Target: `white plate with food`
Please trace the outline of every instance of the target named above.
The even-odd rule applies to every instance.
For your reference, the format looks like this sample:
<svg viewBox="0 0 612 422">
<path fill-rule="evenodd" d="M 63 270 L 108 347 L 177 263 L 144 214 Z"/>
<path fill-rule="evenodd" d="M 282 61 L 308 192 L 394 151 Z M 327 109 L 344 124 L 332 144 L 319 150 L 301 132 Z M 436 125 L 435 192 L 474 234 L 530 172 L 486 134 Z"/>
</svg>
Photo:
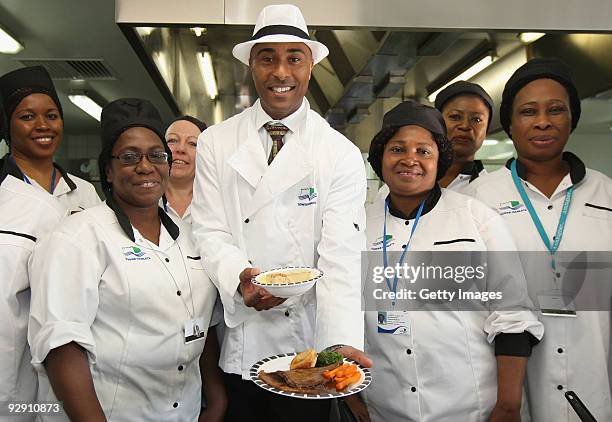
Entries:
<svg viewBox="0 0 612 422">
<path fill-rule="evenodd" d="M 253 365 L 250 370 L 250 378 L 256 385 L 273 393 L 290 397 L 305 399 L 329 399 L 347 396 L 360 392 L 369 386 L 372 379 L 370 371 L 354 361 L 340 357 L 341 361 L 326 365 L 320 362 L 324 366 L 312 367 L 308 364 L 304 365 L 306 359 L 291 368 L 292 362 L 296 360 L 296 356 L 314 353 L 316 361 L 317 354 L 313 349 L 300 353 L 291 353 L 275 355 L 261 360 Z"/>
<path fill-rule="evenodd" d="M 301 295 L 310 289 L 323 275 L 322 271 L 316 268 L 306 267 L 283 267 L 262 272 L 252 279 L 252 283 L 265 289 L 273 295 L 282 298 L 287 298 Z"/>
</svg>

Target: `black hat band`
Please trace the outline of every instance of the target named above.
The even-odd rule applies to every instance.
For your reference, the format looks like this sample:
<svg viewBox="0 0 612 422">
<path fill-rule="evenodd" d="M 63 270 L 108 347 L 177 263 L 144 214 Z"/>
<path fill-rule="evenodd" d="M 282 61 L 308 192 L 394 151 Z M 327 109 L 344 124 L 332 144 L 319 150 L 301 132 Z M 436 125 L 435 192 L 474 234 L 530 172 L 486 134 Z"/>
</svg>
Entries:
<svg viewBox="0 0 612 422">
<path fill-rule="evenodd" d="M 256 40 L 269 35 L 290 35 L 298 37 L 303 39 L 310 40 L 309 34 L 296 27 L 287 25 L 270 25 L 262 28 L 258 31 L 252 36 L 251 40 Z"/>
</svg>

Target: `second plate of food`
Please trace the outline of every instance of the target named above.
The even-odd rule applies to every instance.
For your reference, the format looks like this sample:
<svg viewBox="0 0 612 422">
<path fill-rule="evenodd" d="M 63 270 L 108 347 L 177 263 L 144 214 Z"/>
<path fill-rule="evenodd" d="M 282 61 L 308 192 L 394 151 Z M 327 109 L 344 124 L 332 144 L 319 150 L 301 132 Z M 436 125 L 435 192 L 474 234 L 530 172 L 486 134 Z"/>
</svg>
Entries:
<svg viewBox="0 0 612 422">
<path fill-rule="evenodd" d="M 310 289 L 323 275 L 322 271 L 316 268 L 306 267 L 283 267 L 262 272 L 253 279 L 252 283 L 264 288 L 276 297 L 287 298 L 301 295 Z"/>
<path fill-rule="evenodd" d="M 370 371 L 353 361 L 345 358 L 342 362 L 324 367 L 316 367 L 304 369 L 296 369 L 290 370 L 290 365 L 297 353 L 288 353 L 273 356 L 263 359 L 253 365 L 250 370 L 250 378 L 256 385 L 273 393 L 290 397 L 305 399 L 329 399 L 347 396 L 360 392 L 369 386 L 372 379 Z"/>
</svg>

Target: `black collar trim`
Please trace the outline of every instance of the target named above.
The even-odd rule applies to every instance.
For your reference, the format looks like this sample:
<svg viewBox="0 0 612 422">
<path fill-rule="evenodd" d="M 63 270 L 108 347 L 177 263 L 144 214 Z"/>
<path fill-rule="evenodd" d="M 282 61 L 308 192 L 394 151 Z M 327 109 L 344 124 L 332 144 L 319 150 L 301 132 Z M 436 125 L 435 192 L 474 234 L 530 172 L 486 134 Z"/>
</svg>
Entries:
<svg viewBox="0 0 612 422">
<path fill-rule="evenodd" d="M 262 28 L 256 33 L 252 36 L 251 40 L 256 40 L 268 35 L 290 35 L 298 37 L 304 39 L 311 40 L 308 34 L 300 29 L 296 27 L 287 25 L 270 25 Z"/>
<path fill-rule="evenodd" d="M 441 195 L 441 189 L 437 182 L 425 200 L 425 202 L 421 216 L 424 215 L 431 211 L 436 205 L 440 199 Z M 414 209 L 408 217 L 401 211 L 393 206 L 392 202 L 389 195 L 387 198 L 389 206 L 389 211 L 392 216 L 405 220 L 410 220 L 415 218 L 418 211 L 418 207 Z"/>
<path fill-rule="evenodd" d="M 473 160 L 475 161 L 466 162 L 460 171 L 460 174 L 465 175 L 470 175 L 470 183 L 479 177 L 480 173 L 484 170 L 484 166 L 481 160 Z"/>
<path fill-rule="evenodd" d="M 135 243 L 135 238 L 133 229 L 128 217 L 123 211 L 114 199 L 112 195 L 109 195 L 106 201 L 107 206 L 113 210 L 122 229 L 127 236 Z M 158 207 L 158 213 L 161 222 L 169 233 L 173 240 L 177 240 L 180 233 L 179 228 L 170 217 L 166 214 L 162 208 Z"/>
<path fill-rule="evenodd" d="M 6 178 L 6 177 L 10 175 L 22 181 L 24 180 L 24 174 L 14 162 L 13 160 L 9 159 L 9 155 L 7 153 L 0 161 L 0 185 Z"/>
<path fill-rule="evenodd" d="M 77 189 L 77 187 L 75 183 L 70 179 L 67 172 L 61 167 L 56 163 L 54 162 L 53 164 L 55 168 L 59 171 L 61 176 L 66 182 L 70 189 L 70 191 L 73 191 Z"/>
<path fill-rule="evenodd" d="M 586 174 L 586 169 L 584 163 L 574 154 L 570 152 L 564 151 L 562 157 L 563 161 L 566 161 L 570 167 L 570 172 L 569 172 L 572 184 L 577 184 L 583 180 Z M 525 166 L 517 159 L 517 173 L 521 179 L 526 180 L 527 176 L 527 170 Z M 510 169 L 511 164 L 514 158 L 510 158 L 505 164 L 506 168 Z"/>
<path fill-rule="evenodd" d="M 9 155 L 7 153 L 0 161 L 2 169 L 0 171 L 0 183 L 4 180 L 7 175 L 11 175 L 21 180 L 24 180 L 24 174 L 12 159 L 9 159 Z M 53 163 L 54 167 L 59 171 L 62 178 L 64 178 L 70 189 L 72 191 L 76 190 L 77 186 L 69 177 L 66 171 L 56 163 Z"/>
</svg>

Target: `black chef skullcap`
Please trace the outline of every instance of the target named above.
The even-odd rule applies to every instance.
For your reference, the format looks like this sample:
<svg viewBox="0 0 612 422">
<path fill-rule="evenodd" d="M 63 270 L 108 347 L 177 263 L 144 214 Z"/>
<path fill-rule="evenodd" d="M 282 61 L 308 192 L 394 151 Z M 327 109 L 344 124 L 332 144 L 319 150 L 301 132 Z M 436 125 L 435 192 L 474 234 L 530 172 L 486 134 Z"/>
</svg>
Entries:
<svg viewBox="0 0 612 422">
<path fill-rule="evenodd" d="M 63 120 L 63 110 L 57 92 L 49 74 L 45 68 L 41 66 L 31 66 L 12 71 L 0 77 L 0 93 L 3 99 L 4 110 L 7 123 L 9 123 L 12 115 L 19 104 L 24 98 L 32 94 L 41 93 L 48 95 L 55 103 Z M 10 141 L 10 129 L 7 125 L 3 135 L 7 141 Z"/>
<path fill-rule="evenodd" d="M 102 110 L 100 123 L 101 131 L 102 149 L 98 161 L 101 185 L 106 195 L 109 195 L 111 188 L 110 184 L 106 180 L 106 170 L 110 162 L 113 147 L 120 135 L 127 130 L 133 127 L 142 127 L 150 129 L 160 138 L 165 150 L 169 155 L 168 163 L 172 162 L 171 152 L 164 137 L 164 126 L 158 111 L 148 100 L 136 98 L 122 98 L 109 103 Z"/>
<path fill-rule="evenodd" d="M 510 127 L 513 101 L 518 92 L 526 85 L 531 82 L 538 79 L 552 79 L 558 82 L 566 88 L 570 102 L 570 107 L 572 118 L 572 132 L 578 124 L 581 112 L 580 100 L 575 86 L 573 82 L 569 67 L 563 62 L 556 58 L 533 58 L 517 69 L 507 82 L 504 88 L 500 108 L 500 121 L 503 128 L 511 138 Z"/>
<path fill-rule="evenodd" d="M 444 105 L 450 100 L 460 95 L 473 95 L 479 97 L 485 104 L 489 110 L 487 129 L 491 126 L 490 125 L 493 113 L 494 104 L 492 99 L 489 95 L 480 85 L 466 81 L 458 81 L 443 89 L 436 97 L 435 102 L 435 108 L 442 111 Z"/>
<path fill-rule="evenodd" d="M 397 131 L 400 127 L 412 125 L 421 127 L 431 132 L 433 138 L 437 145 L 439 153 L 437 180 L 443 177 L 452 162 L 452 145 L 446 135 L 446 126 L 444 120 L 440 111 L 435 108 L 425 105 L 413 100 L 408 100 L 401 103 L 386 113 L 383 117 L 383 122 L 381 130 L 374 137 L 370 146 L 368 159 L 373 169 L 380 179 L 383 180 L 382 173 L 382 158 L 385 146 Z"/>
<path fill-rule="evenodd" d="M 189 122 L 197 126 L 201 133 L 202 132 L 207 128 L 207 127 L 206 123 L 195 117 L 188 115 L 183 115 L 173 120 L 168 126 L 168 127 L 174 123 L 178 121 L 180 121 L 184 120 Z"/>
<path fill-rule="evenodd" d="M 383 118 L 383 128 L 390 127 L 399 127 L 411 125 L 420 126 L 434 134 L 446 135 L 446 127 L 445 122 L 440 112 L 436 109 L 422 104 L 413 100 L 408 100 L 399 104 L 385 114 Z"/>
</svg>

